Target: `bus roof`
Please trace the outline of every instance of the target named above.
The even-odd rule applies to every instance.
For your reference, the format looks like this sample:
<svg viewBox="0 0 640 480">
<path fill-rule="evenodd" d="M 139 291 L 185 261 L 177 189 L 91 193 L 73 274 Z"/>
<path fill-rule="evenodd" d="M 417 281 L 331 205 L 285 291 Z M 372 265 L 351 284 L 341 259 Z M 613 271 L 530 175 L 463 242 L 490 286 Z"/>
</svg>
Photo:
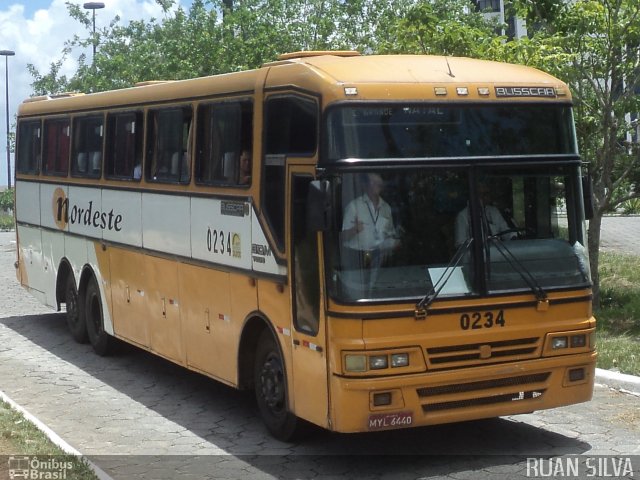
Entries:
<svg viewBox="0 0 640 480">
<path fill-rule="evenodd" d="M 449 84 L 468 83 L 495 83 L 495 82 L 520 84 L 524 82 L 555 85 L 561 82 L 553 76 L 527 66 L 461 57 L 452 57 L 421 55 L 381 55 L 347 56 L 320 55 L 306 57 L 294 58 L 287 61 L 302 63 L 324 71 L 338 82 L 347 83 L 445 83 Z M 286 62 L 277 62 L 272 65 L 280 65 Z"/>
<path fill-rule="evenodd" d="M 417 55 L 358 55 L 354 52 L 301 52 L 284 55 L 279 61 L 266 64 L 260 69 L 172 82 L 145 82 L 140 86 L 86 95 L 41 96 L 25 100 L 19 108 L 19 115 L 24 116 L 156 103 L 202 98 L 213 95 L 241 95 L 253 92 L 263 70 L 268 69 L 266 84 L 269 88 L 293 86 L 325 96 L 325 103 L 341 99 L 360 100 L 428 99 L 447 100 L 470 100 L 503 97 L 520 100 L 554 100 L 570 101 L 570 94 L 566 84 L 554 77 L 531 67 L 469 58 Z M 552 89 L 556 94 L 537 95 L 533 87 Z M 496 87 L 510 88 L 508 94 L 496 95 Z M 346 93 L 346 87 L 351 87 L 350 93 Z"/>
</svg>

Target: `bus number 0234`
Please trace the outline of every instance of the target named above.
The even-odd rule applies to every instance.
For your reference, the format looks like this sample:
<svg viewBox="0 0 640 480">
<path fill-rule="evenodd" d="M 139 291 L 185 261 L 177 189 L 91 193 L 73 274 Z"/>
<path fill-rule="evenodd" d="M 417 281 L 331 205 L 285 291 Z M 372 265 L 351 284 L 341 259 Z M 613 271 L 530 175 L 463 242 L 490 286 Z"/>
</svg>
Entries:
<svg viewBox="0 0 640 480">
<path fill-rule="evenodd" d="M 207 233 L 207 248 L 209 252 L 213 252 L 215 254 L 227 255 L 231 256 L 232 251 L 231 244 L 231 236 L 230 232 L 225 232 L 222 230 L 208 228 Z"/>
<path fill-rule="evenodd" d="M 460 326 L 462 330 L 489 328 L 497 326 L 504 327 L 505 323 L 504 310 L 500 310 L 497 312 L 490 311 L 482 312 L 465 313 L 460 316 Z"/>
</svg>

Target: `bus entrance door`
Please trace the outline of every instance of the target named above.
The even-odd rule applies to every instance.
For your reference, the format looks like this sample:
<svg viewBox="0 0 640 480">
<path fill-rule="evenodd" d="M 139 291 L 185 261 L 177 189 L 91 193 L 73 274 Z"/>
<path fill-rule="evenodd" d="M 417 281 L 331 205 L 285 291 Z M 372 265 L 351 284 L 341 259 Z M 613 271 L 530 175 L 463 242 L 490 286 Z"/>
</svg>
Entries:
<svg viewBox="0 0 640 480">
<path fill-rule="evenodd" d="M 328 409 L 327 356 L 325 327 L 320 276 L 320 262 L 317 232 L 310 232 L 306 227 L 306 207 L 309 184 L 313 179 L 312 173 L 313 169 L 308 167 L 290 167 L 290 177 L 291 207 L 290 211 L 291 253 L 290 283 L 292 291 L 292 330 L 293 344 L 292 355 L 295 414 L 319 425 L 327 427 Z"/>
</svg>

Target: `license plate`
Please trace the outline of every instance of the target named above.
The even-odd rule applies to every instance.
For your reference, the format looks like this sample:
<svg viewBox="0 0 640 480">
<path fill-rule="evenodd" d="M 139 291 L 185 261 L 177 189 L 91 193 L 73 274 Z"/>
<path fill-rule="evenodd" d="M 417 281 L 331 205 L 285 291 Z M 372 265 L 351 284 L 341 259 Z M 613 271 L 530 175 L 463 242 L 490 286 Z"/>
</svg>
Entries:
<svg viewBox="0 0 640 480">
<path fill-rule="evenodd" d="M 413 416 L 412 412 L 395 412 L 397 413 L 392 413 L 370 414 L 368 421 L 368 426 L 369 430 L 374 430 L 409 427 L 413 422 Z"/>
</svg>

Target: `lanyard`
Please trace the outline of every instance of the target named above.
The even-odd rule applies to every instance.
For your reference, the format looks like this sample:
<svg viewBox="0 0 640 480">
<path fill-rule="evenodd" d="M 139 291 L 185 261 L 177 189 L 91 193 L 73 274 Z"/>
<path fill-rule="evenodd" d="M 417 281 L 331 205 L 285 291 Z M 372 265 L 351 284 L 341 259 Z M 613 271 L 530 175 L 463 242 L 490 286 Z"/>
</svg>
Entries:
<svg viewBox="0 0 640 480">
<path fill-rule="evenodd" d="M 376 214 L 374 218 L 374 216 L 368 201 L 365 200 L 364 202 L 366 205 L 369 212 L 371 218 L 375 227 L 377 226 L 377 222 L 379 217 L 380 209 L 380 208 L 375 209 Z"/>
</svg>

